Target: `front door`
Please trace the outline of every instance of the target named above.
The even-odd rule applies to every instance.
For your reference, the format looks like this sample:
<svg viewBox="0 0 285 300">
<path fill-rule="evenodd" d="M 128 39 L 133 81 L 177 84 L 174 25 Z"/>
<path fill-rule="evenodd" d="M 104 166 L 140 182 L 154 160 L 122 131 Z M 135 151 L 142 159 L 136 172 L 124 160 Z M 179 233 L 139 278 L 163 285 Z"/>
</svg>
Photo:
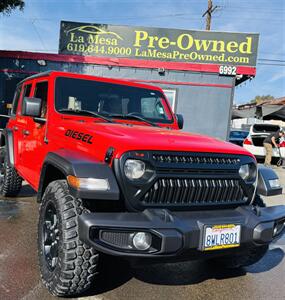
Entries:
<svg viewBox="0 0 285 300">
<path fill-rule="evenodd" d="M 23 176 L 22 162 L 23 142 L 23 131 L 27 125 L 27 119 L 21 115 L 21 102 L 24 97 L 29 97 L 31 92 L 32 87 L 32 83 L 26 82 L 25 84 L 17 87 L 14 98 L 11 112 L 11 116 L 8 127 L 12 130 L 13 134 L 14 157 L 14 162 L 17 169 L 21 176 Z"/>
<path fill-rule="evenodd" d="M 23 144 L 21 152 L 21 159 L 22 171 L 25 176 L 26 180 L 35 188 L 37 188 L 39 182 L 40 174 L 43 162 L 48 150 L 47 147 L 49 146 L 45 143 L 46 129 L 46 123 L 39 123 L 35 121 L 33 117 L 24 117 L 28 120 L 25 126 L 22 131 L 23 139 Z M 40 98 L 42 101 L 41 118 L 46 118 L 47 110 L 48 81 L 42 79 L 35 82 L 32 97 L 36 98 Z"/>
</svg>

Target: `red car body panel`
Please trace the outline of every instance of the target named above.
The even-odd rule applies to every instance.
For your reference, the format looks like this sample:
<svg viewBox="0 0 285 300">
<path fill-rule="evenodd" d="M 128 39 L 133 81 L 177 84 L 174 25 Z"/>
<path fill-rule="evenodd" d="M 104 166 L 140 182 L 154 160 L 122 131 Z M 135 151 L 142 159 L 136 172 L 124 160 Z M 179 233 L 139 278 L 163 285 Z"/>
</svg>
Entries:
<svg viewBox="0 0 285 300">
<path fill-rule="evenodd" d="M 159 124 L 160 127 L 153 127 L 143 122 L 130 120 L 114 120 L 114 123 L 107 123 L 106 121 L 92 117 L 70 115 L 58 113 L 55 109 L 54 100 L 55 95 L 54 90 L 56 78 L 61 76 L 91 80 L 112 83 L 157 90 L 163 93 L 163 91 L 158 87 L 119 80 L 70 73 L 58 72 L 51 72 L 49 76 L 38 77 L 24 82 L 23 86 L 32 82 L 32 88 L 30 96 L 33 96 L 36 83 L 42 81 L 48 81 L 47 122 L 44 124 L 35 123 L 31 117 L 21 116 L 21 107 L 22 95 L 18 107 L 16 116 L 11 118 L 7 127 L 14 131 L 14 144 L 15 166 L 20 175 L 36 190 L 38 190 L 40 175 L 44 160 L 48 152 L 52 152 L 61 149 L 66 149 L 81 153 L 103 162 L 107 149 L 112 146 L 115 150 L 114 157 L 119 158 L 125 151 L 136 150 L 154 150 L 200 152 L 234 154 L 254 156 L 242 148 L 220 140 L 206 136 L 179 131 L 177 121 L 172 111 L 168 102 L 163 103 L 167 114 L 173 118 L 173 123 L 169 124 Z M 78 140 L 66 134 L 67 130 L 75 132 L 74 137 L 77 137 L 79 132 L 84 133 L 89 138 L 89 142 Z M 24 134 L 28 131 L 29 135 Z"/>
</svg>

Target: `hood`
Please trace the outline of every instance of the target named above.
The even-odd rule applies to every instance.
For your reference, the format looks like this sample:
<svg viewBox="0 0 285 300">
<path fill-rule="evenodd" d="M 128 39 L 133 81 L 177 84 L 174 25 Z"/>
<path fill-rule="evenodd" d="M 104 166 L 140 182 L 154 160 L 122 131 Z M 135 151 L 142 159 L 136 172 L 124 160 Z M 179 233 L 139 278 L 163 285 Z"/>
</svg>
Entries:
<svg viewBox="0 0 285 300">
<path fill-rule="evenodd" d="M 252 156 L 248 151 L 239 146 L 210 137 L 198 134 L 189 133 L 178 130 L 169 129 L 165 128 L 148 126 L 123 124 L 113 123 L 115 124 L 105 123 L 85 124 L 85 130 L 88 130 L 94 137 L 94 141 L 98 141 L 103 146 L 104 143 L 106 150 L 110 147 L 115 148 L 115 152 L 117 157 L 121 156 L 124 152 L 134 150 L 151 150 L 174 151 L 204 152 L 213 153 L 238 154 Z"/>
</svg>

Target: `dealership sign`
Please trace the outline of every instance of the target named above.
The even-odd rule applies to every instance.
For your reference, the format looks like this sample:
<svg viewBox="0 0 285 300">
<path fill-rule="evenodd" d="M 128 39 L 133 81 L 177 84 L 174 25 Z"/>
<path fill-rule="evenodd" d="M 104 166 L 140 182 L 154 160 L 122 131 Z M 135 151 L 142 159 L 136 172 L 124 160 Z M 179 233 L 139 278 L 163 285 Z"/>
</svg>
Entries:
<svg viewBox="0 0 285 300">
<path fill-rule="evenodd" d="M 70 22 L 62 21 L 61 23 L 59 53 L 64 54 L 123 58 L 155 60 L 182 62 L 201 63 L 225 65 L 256 66 L 257 51 L 259 35 L 251 33 L 237 33 L 173 29 L 142 27 L 119 26 L 100 24 L 91 24 Z"/>
</svg>

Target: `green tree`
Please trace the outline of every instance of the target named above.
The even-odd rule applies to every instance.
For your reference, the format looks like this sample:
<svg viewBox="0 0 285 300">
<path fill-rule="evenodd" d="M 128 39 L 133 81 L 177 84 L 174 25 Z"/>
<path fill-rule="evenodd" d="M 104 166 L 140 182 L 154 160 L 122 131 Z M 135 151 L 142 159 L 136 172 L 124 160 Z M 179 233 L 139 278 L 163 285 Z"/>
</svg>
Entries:
<svg viewBox="0 0 285 300">
<path fill-rule="evenodd" d="M 17 8 L 21 10 L 23 10 L 23 9 L 25 5 L 24 0 L 0 0 L 0 13 L 6 14 L 10 14 L 12 10 L 16 9 Z"/>
<path fill-rule="evenodd" d="M 257 95 L 255 98 L 250 101 L 250 103 L 257 104 L 261 103 L 261 102 L 269 100 L 273 100 L 275 98 L 271 95 Z"/>
</svg>

